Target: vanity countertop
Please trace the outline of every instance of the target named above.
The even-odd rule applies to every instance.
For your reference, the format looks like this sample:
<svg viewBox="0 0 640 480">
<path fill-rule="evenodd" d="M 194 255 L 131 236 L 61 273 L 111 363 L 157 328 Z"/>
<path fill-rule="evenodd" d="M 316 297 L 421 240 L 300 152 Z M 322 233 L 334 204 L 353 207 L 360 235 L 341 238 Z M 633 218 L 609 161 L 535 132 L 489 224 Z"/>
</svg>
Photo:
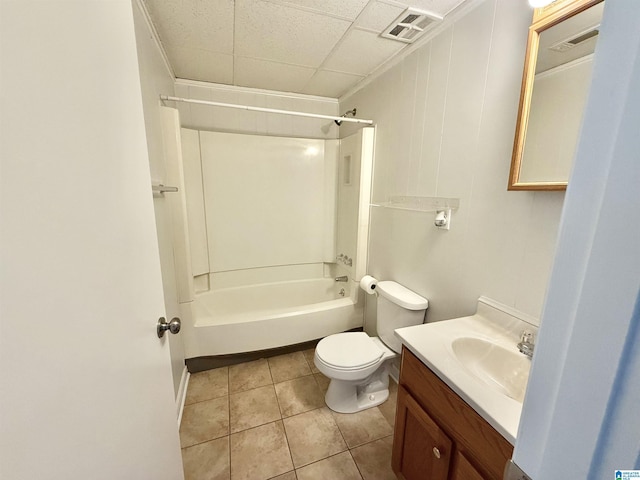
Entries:
<svg viewBox="0 0 640 480">
<path fill-rule="evenodd" d="M 477 338 L 484 345 L 489 343 L 501 352 L 507 351 L 508 356 L 517 360 L 520 365 L 524 364 L 526 371 L 518 373 L 521 382 L 523 374 L 525 384 L 528 377 L 529 360 L 520 353 L 516 346 L 523 330 L 537 333 L 537 327 L 522 319 L 533 320 L 525 315 L 513 316 L 514 311 L 505 307 L 510 311 L 498 310 L 502 305 L 482 297 L 478 304 L 478 311 L 475 315 L 398 329 L 395 332 L 405 346 L 414 354 L 507 440 L 514 445 L 523 404 L 496 388 L 490 386 L 491 380 L 481 379 L 465 366 L 454 352 L 453 343 L 456 339 L 470 340 L 472 344 Z M 507 374 L 511 373 L 507 367 Z"/>
</svg>

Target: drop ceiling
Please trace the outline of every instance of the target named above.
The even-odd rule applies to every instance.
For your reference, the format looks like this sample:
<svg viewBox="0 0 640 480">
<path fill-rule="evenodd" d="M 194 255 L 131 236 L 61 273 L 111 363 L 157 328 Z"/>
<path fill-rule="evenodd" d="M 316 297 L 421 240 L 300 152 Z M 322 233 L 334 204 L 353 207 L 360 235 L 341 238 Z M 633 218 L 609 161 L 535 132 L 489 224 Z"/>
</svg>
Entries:
<svg viewBox="0 0 640 480">
<path fill-rule="evenodd" d="M 381 37 L 381 33 L 408 7 L 420 9 L 443 17 L 466 0 L 299 0 L 143 0 L 165 51 L 177 78 L 331 97 L 338 97 L 361 81 L 408 45 Z"/>
</svg>

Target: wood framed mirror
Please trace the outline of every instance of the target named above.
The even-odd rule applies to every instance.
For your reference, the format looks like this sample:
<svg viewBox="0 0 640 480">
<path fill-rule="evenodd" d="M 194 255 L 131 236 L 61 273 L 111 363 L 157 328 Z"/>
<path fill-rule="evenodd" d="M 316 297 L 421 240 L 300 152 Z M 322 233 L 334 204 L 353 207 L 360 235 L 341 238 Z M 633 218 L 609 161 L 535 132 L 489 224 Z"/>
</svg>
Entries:
<svg viewBox="0 0 640 480">
<path fill-rule="evenodd" d="M 591 81 L 592 58 L 598 36 L 604 0 L 557 0 L 548 6 L 536 9 L 529 32 L 516 128 L 508 190 L 566 190 L 582 120 L 586 99 Z"/>
</svg>

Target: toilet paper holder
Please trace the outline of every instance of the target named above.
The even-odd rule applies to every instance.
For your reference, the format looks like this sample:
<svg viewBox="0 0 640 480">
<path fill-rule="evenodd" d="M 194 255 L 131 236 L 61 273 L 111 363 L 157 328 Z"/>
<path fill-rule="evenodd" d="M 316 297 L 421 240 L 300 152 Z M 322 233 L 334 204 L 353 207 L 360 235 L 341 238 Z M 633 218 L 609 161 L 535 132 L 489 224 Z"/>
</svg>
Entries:
<svg viewBox="0 0 640 480">
<path fill-rule="evenodd" d="M 377 294 L 376 289 L 378 281 L 377 279 L 369 275 L 364 275 L 360 281 L 360 287 L 368 294 L 372 295 Z"/>
</svg>

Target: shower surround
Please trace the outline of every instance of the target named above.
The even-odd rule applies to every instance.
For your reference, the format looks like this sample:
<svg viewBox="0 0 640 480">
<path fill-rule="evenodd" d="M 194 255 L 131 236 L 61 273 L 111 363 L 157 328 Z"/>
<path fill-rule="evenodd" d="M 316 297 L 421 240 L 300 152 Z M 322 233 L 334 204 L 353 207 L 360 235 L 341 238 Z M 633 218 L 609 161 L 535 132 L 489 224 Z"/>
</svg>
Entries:
<svg viewBox="0 0 640 480">
<path fill-rule="evenodd" d="M 373 134 L 371 127 L 364 135 L 371 148 L 362 148 L 363 132 L 346 144 L 347 151 L 343 157 L 338 139 L 312 139 L 239 134 L 181 129 L 191 271 L 194 286 L 181 300 L 186 358 L 249 352 L 300 343 L 362 326 L 363 306 L 357 286 L 365 260 Z M 353 259 L 352 265 L 337 261 L 337 250 Z M 365 169 L 360 168 L 363 149 L 369 155 Z M 335 282 L 335 276 L 348 275 L 349 282 Z M 360 189 L 361 183 L 366 185 L 363 198 Z M 367 208 L 359 208 L 362 196 Z M 363 170 L 366 182 L 360 182 Z"/>
</svg>

